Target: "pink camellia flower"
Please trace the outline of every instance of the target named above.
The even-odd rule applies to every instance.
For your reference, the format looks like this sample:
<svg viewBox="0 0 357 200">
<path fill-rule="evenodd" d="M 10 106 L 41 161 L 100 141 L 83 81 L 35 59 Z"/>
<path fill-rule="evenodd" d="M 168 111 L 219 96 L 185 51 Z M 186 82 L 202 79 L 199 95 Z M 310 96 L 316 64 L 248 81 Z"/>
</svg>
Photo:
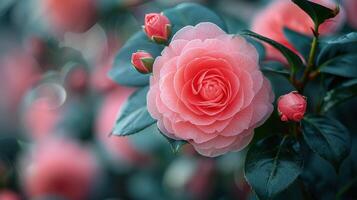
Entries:
<svg viewBox="0 0 357 200">
<path fill-rule="evenodd" d="M 150 158 L 144 152 L 140 152 L 131 142 L 129 137 L 121 137 L 109 136 L 110 132 L 111 132 L 121 108 L 126 101 L 129 97 L 136 89 L 119 86 L 117 89 L 107 94 L 105 98 L 99 111 L 97 120 L 95 128 L 98 140 L 102 142 L 110 155 L 114 160 L 123 162 L 127 164 L 131 164 L 139 166 L 143 166 L 147 166 L 147 162 Z"/>
<path fill-rule="evenodd" d="M 166 43 L 171 33 L 171 25 L 169 19 L 161 13 L 162 14 L 156 13 L 152 13 L 145 15 L 145 23 L 144 28 L 143 26 L 145 32 L 150 39 L 158 43 L 162 44 Z"/>
<path fill-rule="evenodd" d="M 152 56 L 147 52 L 143 51 L 139 51 L 137 52 L 132 54 L 131 61 L 132 64 L 138 72 L 145 74 L 153 72 L 152 71 L 152 67 L 154 60 Z"/>
<path fill-rule="evenodd" d="M 25 52 L 21 50 L 15 50 L 8 53 L 0 58 L 0 80 L 2 80 L 2 84 L 0 86 L 1 95 L 0 96 L 0 106 L 3 106 L 11 112 L 17 109 L 19 104 L 27 91 L 40 79 L 41 73 L 40 68 L 36 60 L 32 56 Z"/>
<path fill-rule="evenodd" d="M 9 190 L 0 190 L 0 200 L 19 200 L 21 199 L 20 196 L 13 192 Z"/>
<path fill-rule="evenodd" d="M 355 29 L 357 29 L 357 15 L 356 10 L 357 12 L 357 1 L 355 0 L 344 0 L 344 7 L 346 11 L 347 17 L 347 21 L 350 26 Z"/>
<path fill-rule="evenodd" d="M 66 80 L 66 82 L 68 89 L 77 93 L 84 92 L 88 86 L 89 82 L 89 74 L 87 70 L 83 67 L 80 66 L 73 69 L 70 71 Z"/>
<path fill-rule="evenodd" d="M 54 28 L 54 32 L 61 33 L 68 31 L 75 32 L 83 32 L 88 30 L 95 23 L 96 13 L 96 4 L 95 0 L 41 0 L 40 2 L 45 16 L 48 18 L 48 22 L 50 27 Z"/>
<path fill-rule="evenodd" d="M 24 124 L 27 131 L 32 139 L 39 140 L 46 138 L 54 131 L 60 120 L 61 112 L 56 103 L 46 99 L 39 99 L 39 100 L 32 102 L 24 112 Z"/>
<path fill-rule="evenodd" d="M 278 105 L 278 111 L 280 115 L 282 121 L 289 121 L 289 120 L 293 121 L 298 122 L 303 119 L 306 110 L 306 106 L 307 102 L 306 103 L 306 98 L 298 93 L 297 91 L 294 91 L 280 97 L 279 96 Z"/>
<path fill-rule="evenodd" d="M 258 55 L 256 49 L 243 38 L 239 36 L 228 35 L 214 23 L 200 23 L 195 26 L 187 26 L 178 31 L 174 36 L 171 43 L 162 52 L 162 56 L 156 58 L 153 69 L 153 75 L 150 81 L 150 88 L 147 98 L 147 105 L 152 117 L 158 120 L 158 128 L 169 137 L 175 139 L 188 140 L 200 154 L 211 157 L 220 155 L 230 151 L 237 151 L 242 149 L 251 141 L 255 128 L 263 123 L 270 115 L 273 109 L 272 103 L 274 98 L 269 81 L 263 76 L 258 65 Z"/>
<path fill-rule="evenodd" d="M 72 141 L 66 139 L 52 138 L 50 139 L 41 141 L 36 145 L 32 154 L 25 158 L 23 165 L 24 167 L 24 175 L 23 179 L 25 188 L 28 195 L 32 198 L 39 198 L 48 195 L 53 195 L 72 200 L 78 200 L 87 199 L 90 190 L 98 169 L 96 161 L 93 155 L 89 150 Z"/>
<path fill-rule="evenodd" d="M 280 43 L 284 45 L 289 48 L 297 54 L 297 50 L 289 42 L 284 35 L 283 31 L 284 27 L 291 29 L 300 33 L 312 36 L 313 34 L 312 30 L 314 26 L 314 23 L 306 13 L 291 1 L 285 0 L 274 0 L 270 5 L 258 14 L 255 18 L 252 23 L 252 30 L 257 33 L 267 37 Z M 327 35 L 336 32 L 341 25 L 344 18 L 343 12 L 340 12 L 335 18 L 325 21 L 320 27 L 318 32 L 322 35 Z M 286 60 L 280 52 L 268 44 L 264 44 L 266 48 L 267 52 L 267 59 L 276 60 L 286 63 L 288 62 Z M 323 5 L 332 9 L 335 9 L 336 5 L 332 0 L 313 0 L 313 2 Z"/>
<path fill-rule="evenodd" d="M 116 52 L 120 49 L 121 43 L 119 39 L 120 38 L 117 38 L 115 33 L 109 32 L 108 35 L 108 39 L 106 43 L 106 48 L 103 49 L 103 51 L 96 61 L 95 61 L 93 69 L 91 70 L 90 85 L 96 90 L 100 92 L 106 92 L 111 90 L 117 87 L 117 84 L 107 76 L 107 75 L 111 68 L 115 58 Z"/>
</svg>

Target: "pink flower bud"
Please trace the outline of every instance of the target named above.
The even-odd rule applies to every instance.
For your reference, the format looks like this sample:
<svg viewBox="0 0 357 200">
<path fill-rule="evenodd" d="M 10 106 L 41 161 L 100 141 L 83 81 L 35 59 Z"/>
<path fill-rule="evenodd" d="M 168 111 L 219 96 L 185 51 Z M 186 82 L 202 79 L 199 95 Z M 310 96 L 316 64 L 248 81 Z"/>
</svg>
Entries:
<svg viewBox="0 0 357 200">
<path fill-rule="evenodd" d="M 138 72 L 145 74 L 151 73 L 152 71 L 152 67 L 154 62 L 154 58 L 147 52 L 143 51 L 139 51 L 137 52 L 132 54 L 131 61 L 132 64 Z"/>
<path fill-rule="evenodd" d="M 307 102 L 306 101 L 306 97 L 305 97 L 301 95 L 296 91 L 294 91 L 282 96 L 278 99 L 278 111 L 280 115 L 282 121 L 289 121 L 289 120 L 293 121 L 298 122 L 303 119 L 306 110 L 306 106 Z"/>
<path fill-rule="evenodd" d="M 150 39 L 160 44 L 165 44 L 167 41 L 171 33 L 171 25 L 169 19 L 161 13 L 162 14 L 156 13 L 152 13 L 145 15 L 145 20 L 144 31 Z"/>
</svg>

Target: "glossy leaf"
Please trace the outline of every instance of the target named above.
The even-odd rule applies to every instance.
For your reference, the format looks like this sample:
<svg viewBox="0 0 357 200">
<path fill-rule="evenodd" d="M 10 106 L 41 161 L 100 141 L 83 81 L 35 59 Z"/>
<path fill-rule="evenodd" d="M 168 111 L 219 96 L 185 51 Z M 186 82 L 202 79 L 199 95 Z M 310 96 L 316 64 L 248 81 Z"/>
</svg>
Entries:
<svg viewBox="0 0 357 200">
<path fill-rule="evenodd" d="M 324 46 L 321 50 L 321 51 L 317 58 L 317 62 L 318 66 L 323 66 L 327 64 L 325 63 L 332 62 L 329 60 L 335 59 L 338 57 L 342 57 L 348 55 L 356 55 L 357 53 L 357 34 L 355 31 L 354 33 L 350 33 L 334 39 L 331 39 L 325 42 Z"/>
<path fill-rule="evenodd" d="M 315 3 L 311 1 L 305 0 L 292 0 L 294 3 L 307 13 L 314 22 L 317 27 L 327 20 L 335 17 L 338 13 L 338 9 L 334 10 L 331 9 L 323 6 L 319 4 Z"/>
<path fill-rule="evenodd" d="M 310 36 L 296 32 L 286 27 L 285 27 L 283 31 L 284 31 L 284 34 L 287 39 L 306 60 L 307 60 L 309 55 L 312 41 L 312 39 Z"/>
<path fill-rule="evenodd" d="M 357 78 L 357 53 L 355 54 L 348 54 L 344 56 L 340 56 L 330 60 L 320 67 L 319 71 L 323 73 L 325 73 L 344 77 L 351 78 Z"/>
<path fill-rule="evenodd" d="M 0 162 L 3 162 L 7 164 L 11 164 L 12 167 L 12 164 L 17 161 L 16 160 L 17 156 L 21 149 L 21 148 L 16 139 L 12 136 L 8 136 L 2 135 L 0 139 Z"/>
<path fill-rule="evenodd" d="M 223 30 L 227 30 L 225 23 L 219 16 L 212 11 L 205 7 L 198 4 L 192 3 L 182 3 L 170 9 L 163 11 L 164 15 L 168 17 L 172 25 L 172 35 L 173 35 L 180 29 L 185 26 L 190 25 L 194 26 L 201 22 L 211 22 L 217 25 L 223 29 Z"/>
<path fill-rule="evenodd" d="M 109 74 L 110 78 L 116 82 L 122 85 L 127 86 L 145 86 L 149 84 L 149 74 L 145 75 L 138 73 L 132 65 L 131 60 L 132 53 L 133 53 L 139 50 L 144 50 L 150 53 L 154 58 L 160 55 L 163 48 L 163 46 L 158 45 L 148 40 L 147 36 L 145 35 L 143 31 L 139 31 L 128 40 L 122 48 L 121 48 L 116 56 L 113 66 Z"/>
<path fill-rule="evenodd" d="M 176 140 L 171 138 L 167 136 L 158 129 L 158 130 L 162 135 L 169 143 L 172 151 L 174 153 L 178 153 L 183 145 L 187 144 L 187 141 L 181 140 Z"/>
<path fill-rule="evenodd" d="M 357 79 L 353 79 L 343 83 L 339 86 L 327 92 L 326 96 L 324 97 L 323 106 L 322 108 L 323 112 L 327 112 L 328 111 L 335 106 L 353 97 L 357 96 Z"/>
<path fill-rule="evenodd" d="M 265 42 L 271 45 L 275 48 L 282 53 L 287 60 L 291 69 L 293 72 L 294 73 L 299 69 L 303 67 L 304 65 L 302 61 L 299 56 L 283 45 L 270 39 L 253 32 L 248 30 L 245 30 L 239 33 L 244 36 L 249 36 Z"/>
<path fill-rule="evenodd" d="M 334 119 L 324 116 L 320 116 L 310 115 L 306 116 L 302 122 L 303 135 L 305 141 L 312 150 L 323 158 L 328 161 L 338 170 L 340 165 L 344 159 L 348 156 L 351 147 L 351 143 L 348 131 L 340 122 Z"/>
<path fill-rule="evenodd" d="M 272 198 L 289 187 L 300 174 L 302 172 L 303 164 L 303 160 L 300 154 L 300 148 L 297 142 L 287 136 L 283 138 L 276 136 L 272 136 L 261 141 L 252 146 L 247 153 L 244 170 L 245 170 L 245 175 L 247 180 L 259 198 L 264 200 Z"/>
<path fill-rule="evenodd" d="M 124 136 L 133 134 L 137 133 L 155 123 L 157 120 L 153 119 L 147 110 L 146 101 L 146 95 L 148 91 L 149 87 L 148 86 L 137 90 L 136 92 L 131 95 L 123 107 L 118 119 L 115 124 L 112 134 L 120 136 Z"/>
<path fill-rule="evenodd" d="M 289 72 L 287 68 L 281 63 L 279 62 L 269 61 L 267 62 L 263 62 L 260 64 L 262 72 L 268 72 L 281 75 L 287 78 L 289 78 L 290 73 Z"/>
<path fill-rule="evenodd" d="M 262 43 L 256 40 L 249 38 L 247 38 L 247 41 L 253 45 L 256 49 L 259 55 L 259 60 L 261 61 L 265 60 L 266 54 L 266 50 Z"/>
</svg>

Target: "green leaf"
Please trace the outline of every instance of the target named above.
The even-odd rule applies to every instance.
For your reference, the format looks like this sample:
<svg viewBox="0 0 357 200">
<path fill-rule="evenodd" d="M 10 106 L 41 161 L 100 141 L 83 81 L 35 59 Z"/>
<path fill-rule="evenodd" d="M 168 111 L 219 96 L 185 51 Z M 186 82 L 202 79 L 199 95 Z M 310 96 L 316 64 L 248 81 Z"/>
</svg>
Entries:
<svg viewBox="0 0 357 200">
<path fill-rule="evenodd" d="M 162 131 L 158 129 L 158 130 L 165 139 L 169 142 L 172 152 L 175 153 L 175 154 L 179 152 L 182 146 L 188 143 L 187 141 L 181 140 L 176 140 L 169 137 L 165 135 Z"/>
<path fill-rule="evenodd" d="M 262 72 L 268 72 L 281 75 L 287 78 L 289 78 L 290 73 L 289 72 L 287 68 L 282 63 L 273 61 L 266 61 L 268 62 L 263 62 L 260 64 Z"/>
<path fill-rule="evenodd" d="M 259 59 L 260 61 L 264 60 L 266 56 L 266 52 L 265 48 L 262 43 L 256 40 L 249 38 L 247 38 L 247 41 L 253 45 L 256 49 L 259 55 Z"/>
<path fill-rule="evenodd" d="M 353 32 L 342 36 L 340 37 L 331 39 L 325 42 L 324 47 L 322 48 L 320 53 L 317 58 L 317 62 L 318 66 L 323 66 L 327 64 L 325 63 L 332 62 L 329 60 L 335 59 L 338 57 L 342 57 L 348 55 L 356 55 L 357 53 L 357 33 Z"/>
<path fill-rule="evenodd" d="M 258 39 L 267 43 L 271 45 L 283 54 L 285 58 L 286 58 L 293 73 L 298 72 L 296 71 L 304 66 L 304 65 L 302 61 L 299 56 L 283 45 L 270 39 L 253 32 L 248 30 L 244 30 L 239 33 L 244 36 L 249 36 Z"/>
<path fill-rule="evenodd" d="M 312 39 L 310 36 L 296 32 L 286 27 L 285 27 L 283 31 L 284 31 L 284 34 L 287 39 L 298 51 L 306 60 L 308 59 L 310 51 L 312 40 Z"/>
<path fill-rule="evenodd" d="M 307 13 L 314 22 L 317 27 L 327 20 L 333 18 L 337 15 L 339 10 L 338 9 L 334 10 L 331 9 L 323 6 L 319 4 L 315 3 L 311 1 L 305 0 L 292 0 L 294 3 Z"/>
<path fill-rule="evenodd" d="M 324 97 L 322 111 L 325 112 L 329 111 L 330 109 L 339 104 L 353 97 L 357 96 L 357 79 L 353 79 L 343 83 L 339 86 L 327 92 L 326 96 Z"/>
<path fill-rule="evenodd" d="M 172 35 L 173 35 L 179 30 L 184 27 L 188 25 L 190 25 L 194 26 L 201 22 L 211 22 L 215 24 L 224 30 L 227 31 L 226 25 L 224 21 L 216 14 L 212 11 L 207 8 L 195 3 L 182 3 L 173 8 L 163 11 L 164 15 L 168 17 L 172 25 Z"/>
<path fill-rule="evenodd" d="M 155 123 L 157 120 L 153 119 L 147 110 L 146 101 L 146 95 L 148 91 L 149 86 L 138 89 L 135 93 L 132 94 L 124 105 L 120 114 L 115 124 L 112 134 L 119 136 L 124 136 L 133 134 L 137 133 Z"/>
<path fill-rule="evenodd" d="M 131 57 L 133 53 L 139 50 L 143 50 L 149 52 L 154 58 L 160 55 L 163 48 L 163 46 L 158 45 L 150 41 L 149 40 L 143 31 L 139 31 L 128 40 L 125 44 L 119 51 L 116 56 L 113 66 L 109 73 L 110 78 L 116 82 L 122 85 L 129 86 L 145 86 L 149 84 L 149 80 L 150 74 L 145 75 L 141 74 L 135 70 L 131 63 Z"/>
<path fill-rule="evenodd" d="M 161 51 L 163 50 L 164 46 L 156 44 L 149 40 L 143 31 L 139 31 L 126 42 L 126 43 L 120 50 L 116 56 L 112 70 L 109 73 L 110 78 L 116 82 L 122 85 L 129 86 L 144 86 L 149 84 L 149 74 L 145 75 L 139 73 L 132 67 L 131 62 L 131 55 L 138 50 L 144 50 L 148 52 L 155 58 L 160 55 Z M 165 15 L 169 18 L 172 24 L 172 35 L 180 29 L 185 26 L 190 25 L 195 25 L 201 22 L 211 22 L 216 24 L 226 31 L 226 27 L 224 21 L 219 17 L 212 11 L 204 7 L 197 4 L 191 3 L 182 3 L 175 7 L 167 10 L 163 11 Z"/>
<path fill-rule="evenodd" d="M 357 78 L 357 53 L 355 54 L 348 54 L 344 56 L 335 57 L 335 58 L 330 60 L 320 67 L 319 71 L 323 73 L 325 73 L 344 77 L 351 78 Z"/>
<path fill-rule="evenodd" d="M 9 165 L 14 166 L 13 163 L 16 162 L 17 157 L 21 150 L 21 148 L 17 141 L 17 139 L 11 136 L 8 136 L 2 135 L 0 139 L 0 162 L 4 161 L 4 163 L 11 164 Z"/>
<path fill-rule="evenodd" d="M 349 134 L 346 128 L 338 121 L 334 119 L 323 116 L 309 115 L 304 118 L 302 122 L 303 135 L 305 141 L 312 150 L 323 158 L 328 161 L 335 167 L 336 171 L 338 170 L 341 163 L 348 155 L 350 151 L 351 145 Z"/>
<path fill-rule="evenodd" d="M 302 172 L 303 164 L 303 159 L 300 153 L 300 147 L 297 142 L 287 136 L 283 138 L 276 136 L 272 136 L 261 141 L 252 146 L 249 150 L 246 157 L 244 171 L 245 169 L 245 177 L 257 195 L 261 199 L 270 199 L 272 198 L 289 187 L 300 174 Z"/>
</svg>

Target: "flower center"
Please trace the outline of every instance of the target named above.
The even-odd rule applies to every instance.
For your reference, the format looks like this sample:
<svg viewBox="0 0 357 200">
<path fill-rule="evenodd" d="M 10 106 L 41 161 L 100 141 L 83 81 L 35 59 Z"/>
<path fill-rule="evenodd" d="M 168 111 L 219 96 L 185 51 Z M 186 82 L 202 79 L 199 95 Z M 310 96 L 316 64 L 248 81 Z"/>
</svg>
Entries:
<svg viewBox="0 0 357 200">
<path fill-rule="evenodd" d="M 196 76 L 193 81 L 193 92 L 195 95 L 199 95 L 202 100 L 201 104 L 202 103 L 205 104 L 209 102 L 212 103 L 218 103 L 222 101 L 223 100 L 227 93 L 227 89 L 225 81 L 224 83 L 224 78 L 217 70 L 211 69 L 212 70 L 202 71 L 197 75 Z"/>
<path fill-rule="evenodd" d="M 222 88 L 219 83 L 219 80 L 211 79 L 207 79 L 209 80 L 203 80 L 202 85 L 202 89 L 200 90 L 200 94 L 203 99 L 208 100 L 212 100 L 218 98 L 222 98 L 223 94 L 222 93 Z"/>
</svg>

